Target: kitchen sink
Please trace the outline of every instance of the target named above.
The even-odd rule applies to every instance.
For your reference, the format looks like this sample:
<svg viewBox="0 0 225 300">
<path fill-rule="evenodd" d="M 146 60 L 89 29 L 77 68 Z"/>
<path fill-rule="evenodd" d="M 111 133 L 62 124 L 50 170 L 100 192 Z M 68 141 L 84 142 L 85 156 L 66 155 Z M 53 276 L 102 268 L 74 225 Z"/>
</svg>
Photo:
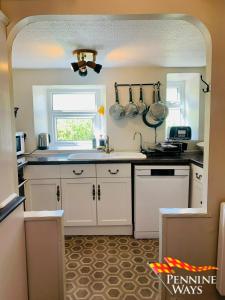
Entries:
<svg viewBox="0 0 225 300">
<path fill-rule="evenodd" d="M 70 154 L 68 157 L 69 160 L 118 160 L 122 159 L 126 160 L 135 159 L 144 159 L 147 157 L 144 154 L 136 152 L 112 152 L 109 154 L 108 154 L 104 152 L 98 152 L 90 153 L 84 152 L 86 153 L 78 153 Z"/>
<path fill-rule="evenodd" d="M 111 158 L 109 159 L 145 159 L 146 157 L 146 155 L 138 152 L 111 152 L 111 153 L 107 155 Z"/>
</svg>

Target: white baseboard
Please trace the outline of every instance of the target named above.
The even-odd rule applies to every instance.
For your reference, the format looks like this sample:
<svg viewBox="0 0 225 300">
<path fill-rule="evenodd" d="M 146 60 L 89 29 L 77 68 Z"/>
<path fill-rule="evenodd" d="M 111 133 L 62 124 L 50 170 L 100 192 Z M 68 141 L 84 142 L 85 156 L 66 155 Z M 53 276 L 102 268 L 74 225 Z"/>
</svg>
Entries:
<svg viewBox="0 0 225 300">
<path fill-rule="evenodd" d="M 64 227 L 64 234 L 67 235 L 133 235 L 133 226 L 129 225 L 130 226 L 92 226 L 88 227 L 88 226 L 83 227 L 67 226 Z"/>
</svg>

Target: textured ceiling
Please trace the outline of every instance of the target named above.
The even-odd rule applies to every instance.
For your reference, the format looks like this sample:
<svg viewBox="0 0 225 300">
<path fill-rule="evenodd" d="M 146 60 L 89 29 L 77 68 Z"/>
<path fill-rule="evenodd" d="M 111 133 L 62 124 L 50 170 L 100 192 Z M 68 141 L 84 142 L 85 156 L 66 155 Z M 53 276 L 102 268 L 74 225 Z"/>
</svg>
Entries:
<svg viewBox="0 0 225 300">
<path fill-rule="evenodd" d="M 98 51 L 97 62 L 102 64 L 106 67 L 158 66 L 169 67 L 191 67 L 204 66 L 206 62 L 205 46 L 203 37 L 196 27 L 185 21 L 171 20 L 112 20 L 106 18 L 98 20 L 85 20 L 45 21 L 33 23 L 25 27 L 16 37 L 13 47 L 13 68 L 68 68 L 71 62 L 75 60 L 71 52 L 77 48 L 92 48 Z"/>
</svg>

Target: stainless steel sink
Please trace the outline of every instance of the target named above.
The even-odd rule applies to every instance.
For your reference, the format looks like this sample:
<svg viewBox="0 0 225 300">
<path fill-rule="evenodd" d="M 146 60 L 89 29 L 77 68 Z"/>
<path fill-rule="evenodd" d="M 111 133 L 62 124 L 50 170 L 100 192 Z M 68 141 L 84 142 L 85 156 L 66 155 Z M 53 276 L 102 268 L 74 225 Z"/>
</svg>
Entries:
<svg viewBox="0 0 225 300">
<path fill-rule="evenodd" d="M 83 153 L 78 153 L 70 154 L 68 157 L 69 160 L 117 160 L 124 159 L 122 160 L 139 159 L 144 159 L 147 157 L 144 154 L 136 152 L 112 152 L 109 154 L 100 152 L 96 152 L 92 153 L 93 152 L 88 153 L 87 152 Z"/>
</svg>

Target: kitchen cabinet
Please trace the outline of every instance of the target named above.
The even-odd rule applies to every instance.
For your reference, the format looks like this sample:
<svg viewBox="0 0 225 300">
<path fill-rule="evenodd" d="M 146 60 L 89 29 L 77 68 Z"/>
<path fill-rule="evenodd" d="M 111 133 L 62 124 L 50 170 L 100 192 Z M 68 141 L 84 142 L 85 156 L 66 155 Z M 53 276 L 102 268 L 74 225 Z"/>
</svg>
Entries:
<svg viewBox="0 0 225 300">
<path fill-rule="evenodd" d="M 66 176 L 71 178 L 69 179 L 62 179 L 62 207 L 65 212 L 65 226 L 81 226 L 104 225 L 131 225 L 131 177 L 131 171 L 130 164 L 105 164 L 96 166 L 97 172 L 93 169 L 95 165 L 67 166 L 62 166 L 61 172 L 61 176 Z M 85 176 L 93 176 L 90 178 L 84 178 L 84 173 L 88 174 Z M 75 173 L 81 175 L 74 175 L 74 170 L 76 169 Z"/>
<path fill-rule="evenodd" d="M 83 178 L 81 179 L 62 179 L 62 207 L 64 211 L 64 226 L 87 226 L 96 225 L 96 178 Z"/>
<path fill-rule="evenodd" d="M 131 196 L 131 164 L 96 164 L 97 174 L 97 217 L 98 225 L 132 225 L 132 219 L 131 215 L 132 211 Z"/>
<path fill-rule="evenodd" d="M 60 173 L 62 186 L 62 207 L 64 211 L 64 226 L 92 226 L 96 225 L 97 220 L 96 213 L 96 173 L 95 164 L 73 164 L 71 165 L 62 165 L 60 169 Z"/>
<path fill-rule="evenodd" d="M 97 205 L 98 221 L 98 225 L 129 225 L 132 223 L 131 218 L 131 213 L 132 209 L 131 204 L 131 178 L 97 178 L 97 199 L 98 197 Z"/>
<path fill-rule="evenodd" d="M 204 207 L 203 198 L 203 168 L 200 167 L 193 164 L 191 166 L 191 195 L 190 200 L 192 209 L 193 208 L 200 208 Z"/>
<path fill-rule="evenodd" d="M 27 185 L 26 183 L 26 195 L 27 199 L 26 204 L 26 210 L 36 211 L 51 210 L 56 210 L 61 209 L 61 194 L 60 179 L 31 179 Z"/>
<path fill-rule="evenodd" d="M 26 208 L 27 211 L 31 211 L 56 210 L 61 209 L 61 192 L 60 173 L 60 169 L 59 165 L 37 165 L 33 166 L 29 166 L 25 167 L 24 173 L 24 177 L 28 180 L 25 186 Z"/>
<path fill-rule="evenodd" d="M 97 226 L 132 225 L 132 208 L 131 185 L 131 164 L 67 164 L 59 166 L 29 166 L 26 172 L 26 176 L 29 180 L 26 191 L 27 203 L 27 210 L 51 210 L 64 209 L 64 225 L 74 227 Z"/>
</svg>

